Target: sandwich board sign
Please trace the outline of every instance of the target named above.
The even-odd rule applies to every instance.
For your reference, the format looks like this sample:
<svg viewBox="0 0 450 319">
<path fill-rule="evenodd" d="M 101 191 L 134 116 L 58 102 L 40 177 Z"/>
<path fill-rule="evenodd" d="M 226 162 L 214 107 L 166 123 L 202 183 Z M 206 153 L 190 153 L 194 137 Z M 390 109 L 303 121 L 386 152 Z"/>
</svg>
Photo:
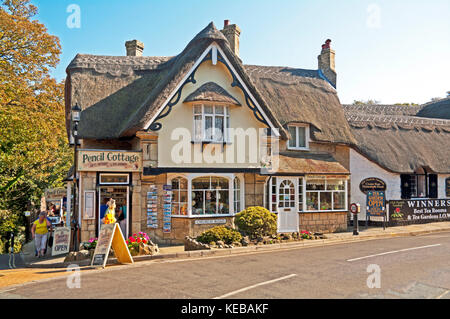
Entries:
<svg viewBox="0 0 450 319">
<path fill-rule="evenodd" d="M 54 239 L 52 249 L 52 256 L 68 253 L 70 248 L 70 227 L 56 227 L 54 231 Z"/>
<path fill-rule="evenodd" d="M 126 243 L 118 223 L 113 224 L 105 224 L 101 225 L 100 231 L 97 243 L 91 263 L 91 266 L 105 267 L 111 247 L 114 249 L 114 252 L 119 263 L 133 263 L 133 260 Z"/>
</svg>

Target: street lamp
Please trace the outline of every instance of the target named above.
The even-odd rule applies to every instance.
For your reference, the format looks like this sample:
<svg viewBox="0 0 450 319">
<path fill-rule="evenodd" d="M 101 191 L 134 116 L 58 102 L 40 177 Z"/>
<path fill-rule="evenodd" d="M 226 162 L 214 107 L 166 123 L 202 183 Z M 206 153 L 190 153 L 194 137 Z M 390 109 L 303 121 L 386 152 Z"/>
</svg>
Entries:
<svg viewBox="0 0 450 319">
<path fill-rule="evenodd" d="M 71 118 L 73 124 L 72 129 L 74 140 L 74 159 L 73 182 L 73 216 L 72 223 L 74 246 L 73 244 L 74 251 L 78 251 L 78 240 L 79 242 L 78 233 L 79 226 L 78 223 L 77 194 L 77 157 L 78 135 L 78 126 L 81 116 L 81 108 L 76 103 L 72 108 Z"/>
</svg>

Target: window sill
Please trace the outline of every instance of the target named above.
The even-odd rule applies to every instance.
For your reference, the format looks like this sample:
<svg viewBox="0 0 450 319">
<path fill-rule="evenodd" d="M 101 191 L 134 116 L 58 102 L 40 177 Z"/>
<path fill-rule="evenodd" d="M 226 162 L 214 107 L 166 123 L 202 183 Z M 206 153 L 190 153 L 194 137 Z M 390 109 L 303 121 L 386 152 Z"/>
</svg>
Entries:
<svg viewBox="0 0 450 319">
<path fill-rule="evenodd" d="M 216 144 L 220 145 L 231 144 L 233 143 L 230 141 L 208 141 L 204 140 L 206 141 L 191 141 L 191 144 Z"/>
<path fill-rule="evenodd" d="M 291 150 L 298 151 L 296 150 L 304 151 L 308 151 L 311 149 L 308 147 L 301 147 L 297 148 L 291 147 L 287 147 L 287 150 Z"/>
<path fill-rule="evenodd" d="M 325 213 L 332 212 L 330 213 L 337 212 L 346 212 L 349 210 L 345 209 L 340 209 L 342 210 L 311 210 L 303 211 L 299 211 L 299 213 L 323 213 L 321 212 Z"/>
</svg>

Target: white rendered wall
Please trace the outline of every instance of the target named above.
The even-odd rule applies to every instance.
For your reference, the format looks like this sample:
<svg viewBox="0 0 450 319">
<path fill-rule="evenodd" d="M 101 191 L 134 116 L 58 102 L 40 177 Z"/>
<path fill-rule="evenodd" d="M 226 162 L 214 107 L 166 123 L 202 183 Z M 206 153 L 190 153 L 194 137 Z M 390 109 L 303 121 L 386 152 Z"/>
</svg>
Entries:
<svg viewBox="0 0 450 319">
<path fill-rule="evenodd" d="M 354 150 L 350 148 L 350 161 L 351 183 L 351 203 L 359 203 L 361 206 L 361 212 L 358 216 L 358 220 L 365 220 L 366 216 L 366 194 L 360 191 L 359 186 L 362 180 L 369 177 L 376 177 L 382 179 L 386 184 L 386 200 L 397 200 L 401 199 L 400 175 L 398 174 L 392 173 L 385 170 L 373 162 L 364 157 Z M 440 179 L 438 183 L 441 183 Z"/>
</svg>

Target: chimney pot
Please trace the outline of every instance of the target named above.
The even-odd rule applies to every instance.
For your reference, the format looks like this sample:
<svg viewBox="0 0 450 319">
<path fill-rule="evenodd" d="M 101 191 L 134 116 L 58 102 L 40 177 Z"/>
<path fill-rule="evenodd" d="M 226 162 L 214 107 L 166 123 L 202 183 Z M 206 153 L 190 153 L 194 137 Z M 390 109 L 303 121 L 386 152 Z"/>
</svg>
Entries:
<svg viewBox="0 0 450 319">
<path fill-rule="evenodd" d="M 229 25 L 229 20 L 224 20 L 224 27 L 225 27 Z"/>
<path fill-rule="evenodd" d="M 125 43 L 127 54 L 127 56 L 142 56 L 143 54 L 144 47 L 144 43 L 140 41 L 136 40 L 132 40 L 130 41 L 126 41 Z"/>
</svg>

